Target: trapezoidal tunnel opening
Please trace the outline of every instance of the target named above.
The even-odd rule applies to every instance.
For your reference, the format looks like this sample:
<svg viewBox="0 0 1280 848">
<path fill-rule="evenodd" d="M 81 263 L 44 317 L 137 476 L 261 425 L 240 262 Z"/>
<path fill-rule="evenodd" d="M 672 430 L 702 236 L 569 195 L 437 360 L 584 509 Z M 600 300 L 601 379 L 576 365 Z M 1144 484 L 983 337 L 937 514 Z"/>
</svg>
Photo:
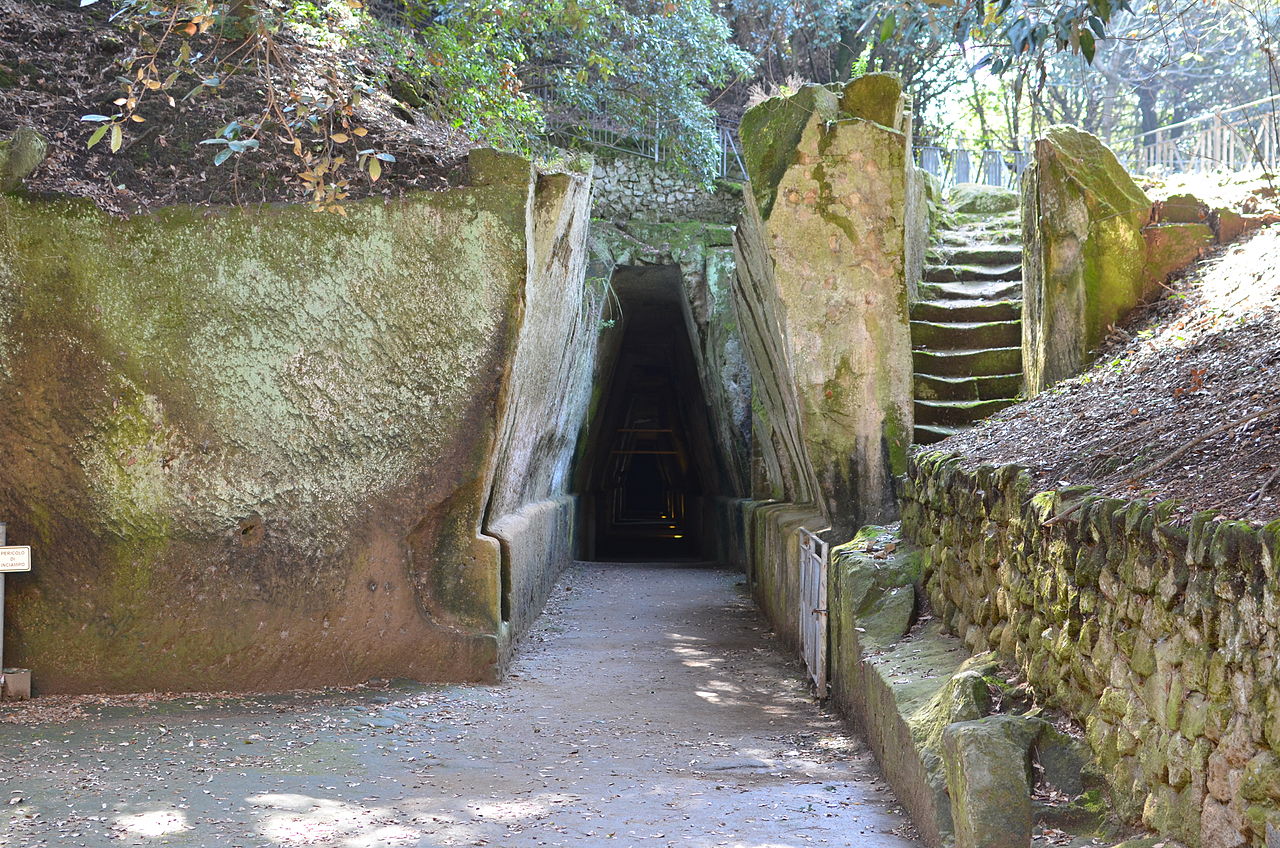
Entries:
<svg viewBox="0 0 1280 848">
<path fill-rule="evenodd" d="M 575 477 L 582 507 L 581 558 L 599 561 L 715 560 L 718 556 L 716 497 L 726 496 L 724 455 L 714 438 L 710 412 L 696 364 L 689 329 L 692 322 L 678 266 L 618 266 L 611 281 L 619 317 L 604 339 L 597 378 L 598 399 Z"/>
</svg>

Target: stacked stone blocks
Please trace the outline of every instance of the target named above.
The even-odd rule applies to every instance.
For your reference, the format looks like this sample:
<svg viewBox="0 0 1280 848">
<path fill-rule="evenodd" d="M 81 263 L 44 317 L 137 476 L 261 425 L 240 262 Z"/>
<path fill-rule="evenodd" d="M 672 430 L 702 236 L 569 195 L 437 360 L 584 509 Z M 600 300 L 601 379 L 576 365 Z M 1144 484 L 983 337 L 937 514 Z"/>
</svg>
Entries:
<svg viewBox="0 0 1280 848">
<path fill-rule="evenodd" d="M 1172 520 L 1172 501 L 1158 504 L 1101 497 L 1085 487 L 1035 494 L 1030 476 L 1019 466 L 966 468 L 957 456 L 934 453 L 913 458 L 904 493 L 904 534 L 926 549 L 925 586 L 936 613 L 974 651 L 995 650 L 1021 667 L 1041 698 L 1078 718 L 1122 816 L 1197 847 L 1262 846 L 1280 830 L 1280 674 L 1276 666 L 1280 622 L 1280 521 L 1260 529 L 1203 512 L 1185 526 Z"/>
</svg>

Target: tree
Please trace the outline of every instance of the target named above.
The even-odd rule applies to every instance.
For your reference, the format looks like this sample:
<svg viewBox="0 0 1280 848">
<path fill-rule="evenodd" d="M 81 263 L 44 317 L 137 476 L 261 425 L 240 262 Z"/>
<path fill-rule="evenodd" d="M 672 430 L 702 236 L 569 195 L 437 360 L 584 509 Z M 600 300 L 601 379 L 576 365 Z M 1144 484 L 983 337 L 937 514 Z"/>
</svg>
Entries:
<svg viewBox="0 0 1280 848">
<path fill-rule="evenodd" d="M 756 81 L 768 89 L 796 79 L 824 83 L 846 80 L 854 73 L 885 71 L 899 74 L 912 97 L 918 125 L 937 98 L 966 81 L 967 62 L 953 35 L 958 24 L 957 6 L 932 4 L 916 0 L 865 0 L 731 0 L 723 9 L 733 25 L 735 43 L 758 58 L 760 71 Z"/>
<path fill-rule="evenodd" d="M 464 95 L 450 106 L 455 113 L 475 112 L 467 103 L 483 103 L 496 92 L 497 98 L 484 110 L 493 125 L 513 124 L 518 132 L 502 134 L 507 141 L 530 128 L 526 112 L 512 112 L 510 107 L 561 110 L 575 120 L 608 127 L 623 135 L 656 135 L 674 165 L 702 178 L 712 175 L 719 150 L 709 96 L 735 78 L 750 75 L 754 64 L 752 56 L 731 43 L 729 26 L 707 0 L 465 0 L 439 8 L 426 0 L 406 0 L 410 25 L 422 43 L 448 46 L 438 60 L 419 66 L 419 75 L 435 82 L 434 88 L 444 99 Z M 469 80 L 457 79 L 455 56 L 474 55 Z M 497 86 L 484 76 L 492 68 L 507 68 L 511 77 Z"/>
</svg>

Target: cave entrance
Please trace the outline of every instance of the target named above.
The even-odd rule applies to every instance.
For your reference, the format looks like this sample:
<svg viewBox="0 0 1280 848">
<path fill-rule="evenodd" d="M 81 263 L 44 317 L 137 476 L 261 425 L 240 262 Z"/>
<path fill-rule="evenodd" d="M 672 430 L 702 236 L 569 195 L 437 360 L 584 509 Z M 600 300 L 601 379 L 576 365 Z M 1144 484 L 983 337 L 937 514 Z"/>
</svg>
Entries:
<svg viewBox="0 0 1280 848">
<path fill-rule="evenodd" d="M 717 558 L 717 497 L 726 493 L 723 455 L 712 435 L 711 415 L 696 365 L 690 331 L 692 322 L 678 266 L 618 266 L 610 282 L 617 297 L 618 322 L 604 337 L 597 376 L 599 397 L 576 478 L 583 510 L 581 558 L 600 561 L 712 560 Z"/>
</svg>

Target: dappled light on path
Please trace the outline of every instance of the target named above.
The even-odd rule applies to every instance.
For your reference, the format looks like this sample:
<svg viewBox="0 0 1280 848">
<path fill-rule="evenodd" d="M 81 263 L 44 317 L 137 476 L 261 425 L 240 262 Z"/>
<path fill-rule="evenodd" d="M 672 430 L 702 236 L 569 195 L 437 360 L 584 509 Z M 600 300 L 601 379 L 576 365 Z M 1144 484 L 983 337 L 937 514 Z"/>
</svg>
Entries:
<svg viewBox="0 0 1280 848">
<path fill-rule="evenodd" d="M 149 812 L 119 816 L 116 820 L 116 825 L 124 836 L 147 838 L 155 838 L 182 832 L 191 829 L 184 812 L 171 810 L 161 810 Z"/>
<path fill-rule="evenodd" d="M 798 848 L 857 845 L 861 848 L 909 848 L 917 843 L 864 746 L 815 703 L 797 663 L 783 656 L 741 588 L 741 576 L 724 571 L 599 564 L 570 569 L 545 615 L 520 648 L 507 681 L 494 687 L 434 687 L 391 683 L 328 694 L 164 699 L 42 726 L 0 725 L 0 751 L 31 750 L 54 768 L 38 768 L 31 757 L 3 757 L 6 848 L 186 845 L 202 848 L 380 848 L 499 845 L 509 848 L 604 845 L 706 848 Z"/>
</svg>

